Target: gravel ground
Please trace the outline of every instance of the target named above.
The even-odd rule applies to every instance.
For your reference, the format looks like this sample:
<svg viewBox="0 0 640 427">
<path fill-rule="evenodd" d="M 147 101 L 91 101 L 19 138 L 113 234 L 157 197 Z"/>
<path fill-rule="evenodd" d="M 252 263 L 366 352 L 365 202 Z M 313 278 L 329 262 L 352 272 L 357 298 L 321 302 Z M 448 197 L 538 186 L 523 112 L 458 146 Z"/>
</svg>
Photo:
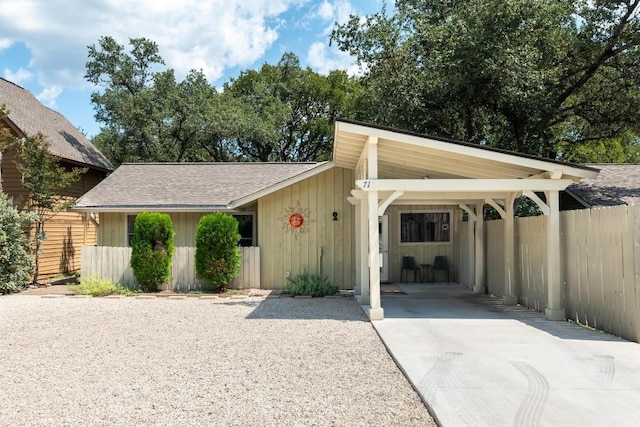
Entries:
<svg viewBox="0 0 640 427">
<path fill-rule="evenodd" d="M 30 295 L 0 296 L 0 394 L 0 426 L 129 426 L 134 425 L 185 426 L 436 426 L 417 395 L 395 364 L 353 298 L 317 299 L 256 297 L 227 299 L 172 297 L 146 299 L 136 298 L 90 298 L 60 296 L 52 298 Z"/>
</svg>

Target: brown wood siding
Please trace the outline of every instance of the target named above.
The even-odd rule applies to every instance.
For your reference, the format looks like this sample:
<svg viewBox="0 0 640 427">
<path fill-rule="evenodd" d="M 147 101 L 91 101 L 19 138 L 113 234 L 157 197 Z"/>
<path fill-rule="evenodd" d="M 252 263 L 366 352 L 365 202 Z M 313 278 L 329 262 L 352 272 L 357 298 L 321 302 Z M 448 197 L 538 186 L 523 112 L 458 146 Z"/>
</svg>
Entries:
<svg viewBox="0 0 640 427">
<path fill-rule="evenodd" d="M 355 279 L 354 254 L 354 208 L 347 200 L 354 180 L 353 171 L 337 167 L 259 199 L 258 207 L 258 244 L 261 248 L 261 288 L 283 288 L 286 284 L 285 273 L 297 274 L 305 270 L 316 273 L 322 272 L 343 289 L 353 288 Z M 309 213 L 305 219 L 304 232 L 297 235 L 286 229 L 286 214 L 298 205 L 302 211 Z M 333 221 L 333 211 L 338 213 L 338 221 Z"/>
<path fill-rule="evenodd" d="M 86 218 L 85 214 L 73 212 L 61 212 L 46 221 L 45 230 L 47 237 L 42 246 L 42 253 L 40 257 L 40 265 L 39 278 L 44 279 L 64 273 L 79 271 L 81 266 L 81 247 L 86 246 L 92 246 L 97 244 L 97 228 L 94 222 Z"/>
<path fill-rule="evenodd" d="M 3 153 L 1 165 L 2 189 L 9 197 L 13 199 L 14 204 L 20 209 L 24 208 L 27 200 L 28 194 L 22 184 L 22 178 L 17 168 L 16 161 L 16 154 L 14 150 L 7 150 Z"/>
</svg>

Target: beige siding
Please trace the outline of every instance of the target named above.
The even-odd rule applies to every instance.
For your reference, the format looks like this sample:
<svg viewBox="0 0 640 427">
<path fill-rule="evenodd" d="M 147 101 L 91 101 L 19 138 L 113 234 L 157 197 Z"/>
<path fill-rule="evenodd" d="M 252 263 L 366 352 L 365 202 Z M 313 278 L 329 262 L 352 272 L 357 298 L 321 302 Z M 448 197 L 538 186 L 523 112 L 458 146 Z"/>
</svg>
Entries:
<svg viewBox="0 0 640 427">
<path fill-rule="evenodd" d="M 100 213 L 99 216 L 100 220 L 99 221 L 100 225 L 98 231 L 98 246 L 127 247 L 126 236 L 126 214 L 122 213 Z"/>
<path fill-rule="evenodd" d="M 264 197 L 258 201 L 258 245 L 261 249 L 262 288 L 282 288 L 286 285 L 285 273 L 297 274 L 305 270 L 312 272 L 322 272 L 342 288 L 353 288 L 355 272 L 354 261 L 354 208 L 347 200 L 354 182 L 353 171 L 341 168 L 334 168 Z M 286 213 L 298 205 L 304 211 L 308 212 L 303 232 L 297 235 L 286 229 Z M 333 221 L 332 212 L 338 212 L 338 221 Z"/>
<path fill-rule="evenodd" d="M 458 247 L 459 243 L 457 238 L 459 224 L 456 217 L 459 213 L 456 209 L 450 206 L 431 206 L 415 205 L 405 206 L 401 205 L 395 206 L 391 205 L 385 212 L 389 217 L 389 262 L 390 266 L 389 277 L 391 282 L 400 281 L 402 261 L 402 256 L 413 256 L 418 264 L 432 264 L 436 256 L 446 256 L 448 260 L 450 269 L 450 276 L 452 281 L 457 281 L 457 277 L 456 273 L 457 269 L 459 252 Z M 441 244 L 427 243 L 422 244 L 416 243 L 400 243 L 400 212 L 406 211 L 452 211 L 452 217 L 450 222 L 451 228 L 452 243 Z M 444 280 L 445 273 L 438 272 L 435 280 Z"/>
</svg>

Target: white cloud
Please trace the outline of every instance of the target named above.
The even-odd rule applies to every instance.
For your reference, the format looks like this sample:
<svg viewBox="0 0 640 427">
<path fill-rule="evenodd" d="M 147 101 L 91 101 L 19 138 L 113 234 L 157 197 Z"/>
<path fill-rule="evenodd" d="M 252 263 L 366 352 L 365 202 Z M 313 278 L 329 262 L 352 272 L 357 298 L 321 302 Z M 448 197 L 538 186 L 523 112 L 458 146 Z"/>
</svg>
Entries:
<svg viewBox="0 0 640 427">
<path fill-rule="evenodd" d="M 328 1 L 324 0 L 320 5 L 318 8 L 318 12 L 317 13 L 319 17 L 325 21 L 328 21 L 334 18 L 334 8 L 332 4 Z"/>
<path fill-rule="evenodd" d="M 5 67 L 4 72 L 4 77 L 8 80 L 19 85 L 20 84 L 25 81 L 33 79 L 33 73 L 23 68 L 20 68 L 15 72 Z"/>
<path fill-rule="evenodd" d="M 193 68 L 203 70 L 211 82 L 221 77 L 225 69 L 232 67 L 247 67 L 259 60 L 278 38 L 281 24 L 281 15 L 295 7 L 303 6 L 308 0 L 184 0 L 179 2 L 167 0 L 107 0 L 100 2 L 88 2 L 84 0 L 33 0 L 8 2 L 0 10 L 0 49 L 9 45 L 9 37 L 15 42 L 23 42 L 33 55 L 30 66 L 37 71 L 38 82 L 46 86 L 87 87 L 84 77 L 88 45 L 96 44 L 101 36 L 112 36 L 121 44 L 128 44 L 128 37 L 145 37 L 158 43 L 161 55 L 169 67 L 174 68 L 180 77 Z"/>
<path fill-rule="evenodd" d="M 0 38 L 0 51 L 1 51 L 8 48 L 13 44 L 12 40 L 11 40 L 7 38 Z"/>
<path fill-rule="evenodd" d="M 36 97 L 39 101 L 51 108 L 55 108 L 56 102 L 57 97 L 61 94 L 63 90 L 60 86 L 50 86 L 52 87 L 47 87 L 39 94 Z"/>
<path fill-rule="evenodd" d="M 323 35 L 327 35 L 330 34 L 334 27 L 334 23 L 342 24 L 346 23 L 351 15 L 356 15 L 356 10 L 349 0 L 335 0 L 332 2 L 328 0 L 324 0 L 318 7 L 316 14 L 317 17 L 327 24 L 324 28 Z"/>
</svg>

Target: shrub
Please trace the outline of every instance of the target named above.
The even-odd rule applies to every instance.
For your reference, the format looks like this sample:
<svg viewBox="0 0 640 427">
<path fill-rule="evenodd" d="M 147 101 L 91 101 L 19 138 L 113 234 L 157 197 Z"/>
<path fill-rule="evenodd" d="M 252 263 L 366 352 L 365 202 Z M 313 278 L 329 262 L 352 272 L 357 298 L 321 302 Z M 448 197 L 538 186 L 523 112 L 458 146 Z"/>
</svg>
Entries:
<svg viewBox="0 0 640 427">
<path fill-rule="evenodd" d="M 335 294 L 338 290 L 338 286 L 331 283 L 328 277 L 306 271 L 305 271 L 294 276 L 288 278 L 288 283 L 286 289 L 287 293 L 292 296 L 300 295 L 316 297 L 321 297 Z"/>
<path fill-rule="evenodd" d="M 145 212 L 137 215 L 134 224 L 134 232 L 132 238 L 132 247 L 131 266 L 135 276 L 144 292 L 153 292 L 158 290 L 159 285 L 166 282 L 170 279 L 171 266 L 174 249 L 174 232 L 170 215 L 163 213 Z"/>
<path fill-rule="evenodd" d="M 34 270 L 34 263 L 29 254 L 29 241 L 26 231 L 36 219 L 35 214 L 20 214 L 4 193 L 0 193 L 0 294 L 4 294 L 19 291 L 29 283 Z"/>
<path fill-rule="evenodd" d="M 197 277 L 203 280 L 212 289 L 222 291 L 231 281 L 237 277 L 240 263 L 240 254 L 237 246 L 241 237 L 238 231 L 238 221 L 230 215 L 218 212 L 204 216 L 199 220 L 196 230 L 196 248 L 195 261 Z"/>
<path fill-rule="evenodd" d="M 92 276 L 81 276 L 79 285 L 67 285 L 67 288 L 82 295 L 90 295 L 96 297 L 105 296 L 115 294 L 121 294 L 128 295 L 133 292 L 128 287 L 118 284 L 114 284 L 108 279 Z"/>
</svg>

